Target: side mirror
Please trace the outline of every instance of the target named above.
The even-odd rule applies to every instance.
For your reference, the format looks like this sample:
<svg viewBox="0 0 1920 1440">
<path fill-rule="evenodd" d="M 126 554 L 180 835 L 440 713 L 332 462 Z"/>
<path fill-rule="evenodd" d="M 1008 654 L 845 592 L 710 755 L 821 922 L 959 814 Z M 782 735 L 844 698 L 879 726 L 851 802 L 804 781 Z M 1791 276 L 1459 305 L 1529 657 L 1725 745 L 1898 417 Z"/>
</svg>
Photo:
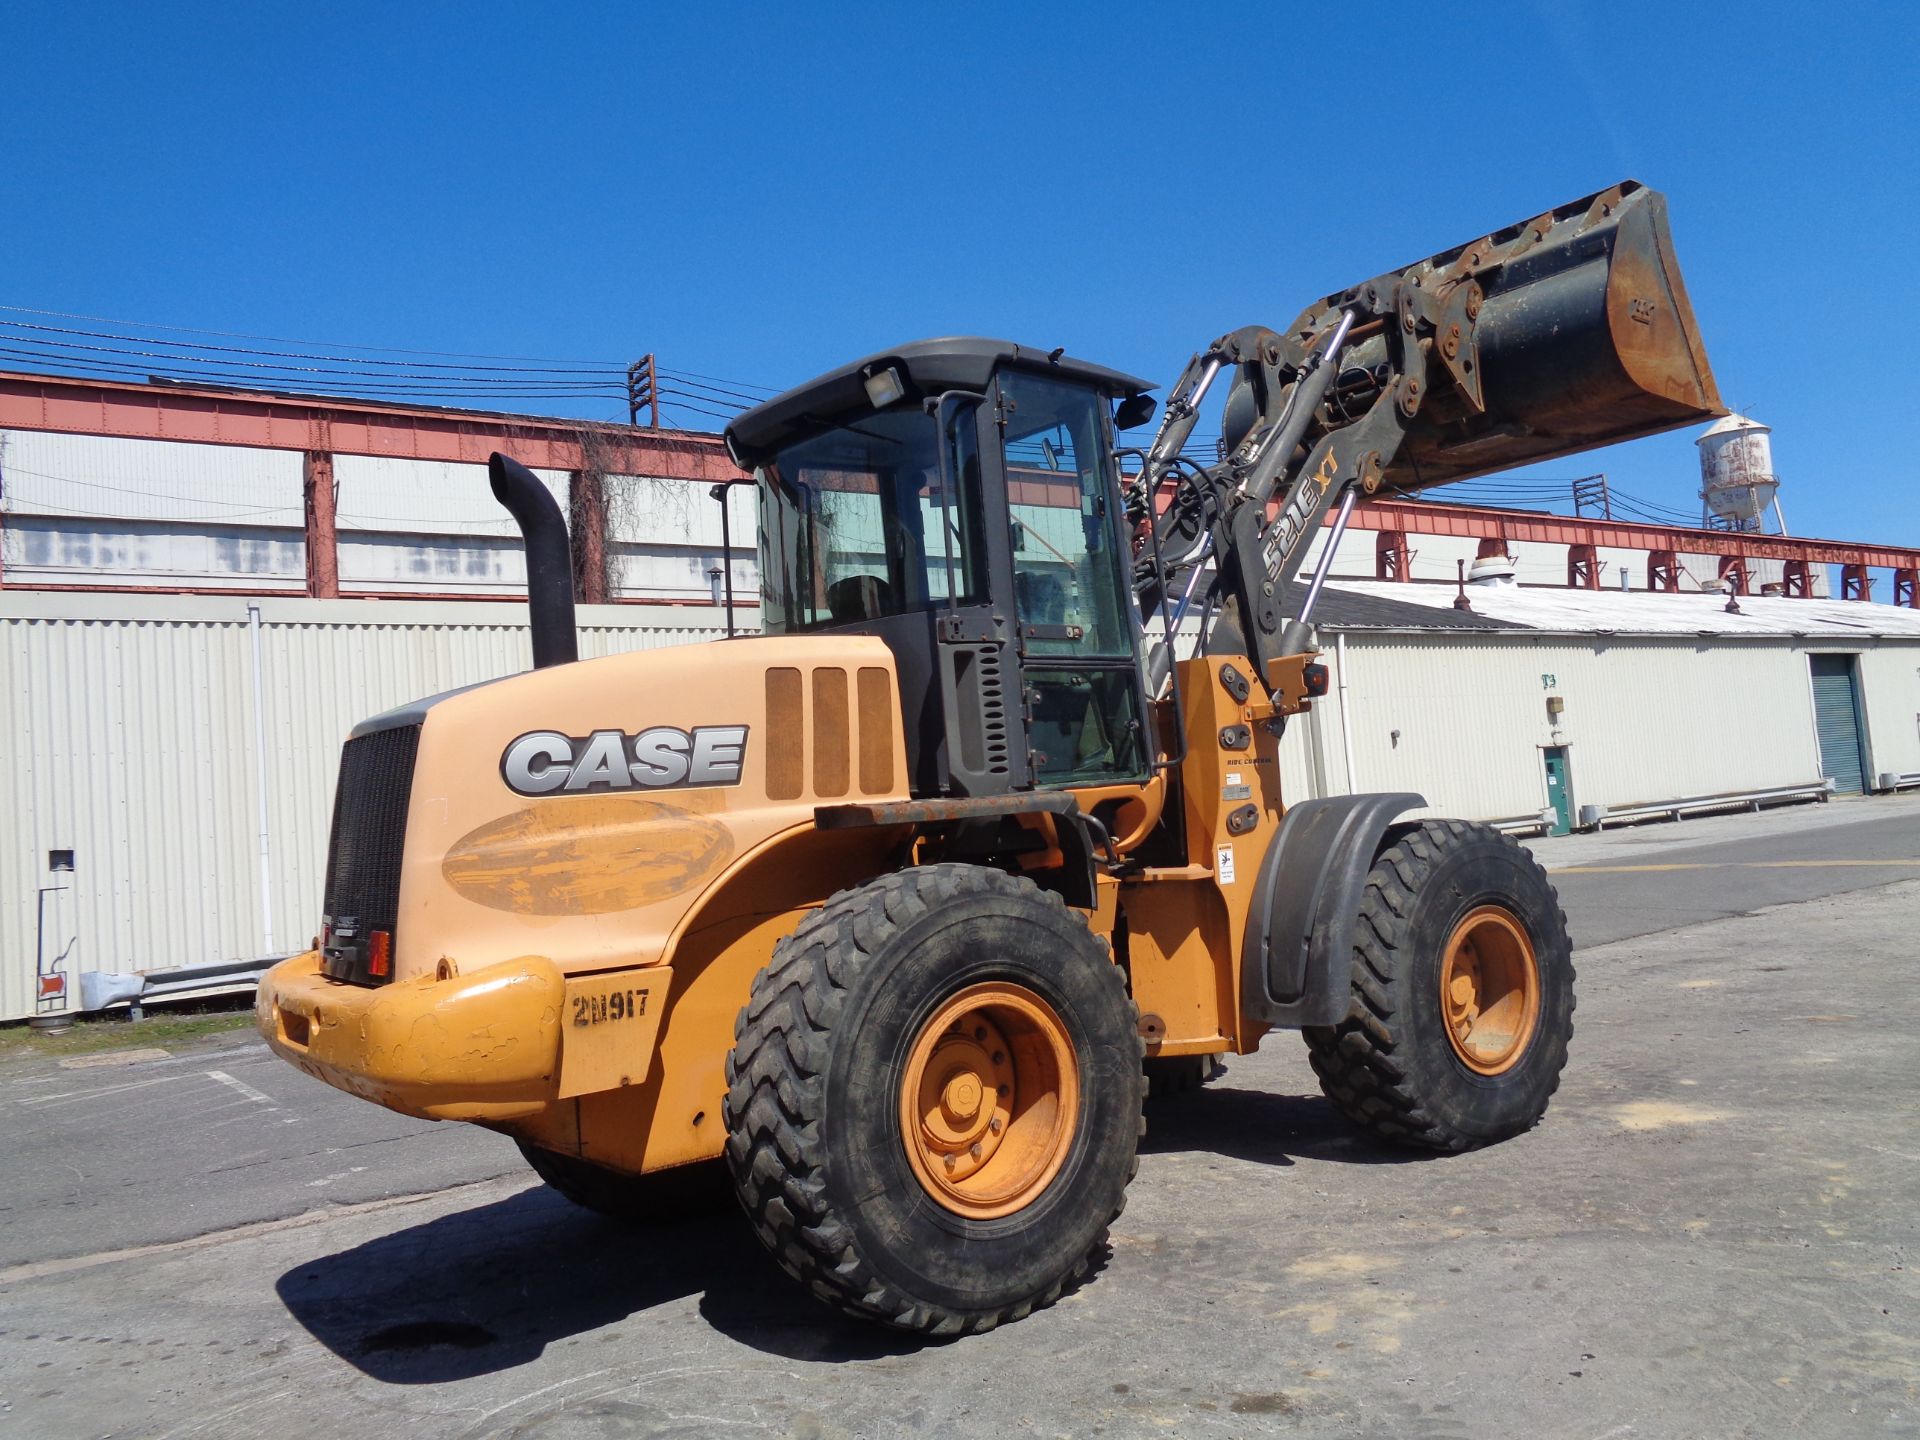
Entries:
<svg viewBox="0 0 1920 1440">
<path fill-rule="evenodd" d="M 1153 418 L 1157 407 L 1153 397 L 1145 394 L 1136 394 L 1120 402 L 1114 413 L 1114 424 L 1116 429 L 1124 431 L 1134 429 L 1147 423 Z"/>
</svg>

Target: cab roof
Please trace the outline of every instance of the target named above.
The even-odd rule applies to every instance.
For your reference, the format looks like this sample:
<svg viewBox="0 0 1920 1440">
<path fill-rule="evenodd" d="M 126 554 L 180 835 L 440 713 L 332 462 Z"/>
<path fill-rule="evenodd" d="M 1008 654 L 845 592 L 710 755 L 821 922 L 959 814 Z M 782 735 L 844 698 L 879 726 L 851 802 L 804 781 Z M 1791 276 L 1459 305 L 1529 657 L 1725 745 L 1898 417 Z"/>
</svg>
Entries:
<svg viewBox="0 0 1920 1440">
<path fill-rule="evenodd" d="M 949 337 L 918 341 L 866 357 L 812 379 L 742 413 L 725 430 L 730 455 L 746 469 L 788 444 L 835 421 L 873 411 L 865 389 L 865 378 L 890 364 L 901 372 L 911 401 L 957 389 L 983 391 L 995 369 L 1007 366 L 1089 385 L 1112 399 L 1153 391 L 1156 383 L 1062 354 L 984 337 Z"/>
</svg>

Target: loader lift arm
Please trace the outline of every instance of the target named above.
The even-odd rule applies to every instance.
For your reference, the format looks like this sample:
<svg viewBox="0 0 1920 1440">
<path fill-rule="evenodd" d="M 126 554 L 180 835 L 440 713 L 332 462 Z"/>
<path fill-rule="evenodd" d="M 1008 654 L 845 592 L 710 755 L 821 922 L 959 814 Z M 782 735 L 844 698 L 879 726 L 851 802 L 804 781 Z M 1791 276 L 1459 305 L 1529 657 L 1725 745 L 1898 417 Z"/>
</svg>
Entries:
<svg viewBox="0 0 1920 1440">
<path fill-rule="evenodd" d="M 1175 632 L 1198 596 L 1205 651 L 1246 656 L 1270 696 L 1280 687 L 1276 661 L 1305 650 L 1325 560 L 1298 615 L 1283 615 L 1284 598 L 1330 508 L 1340 511 L 1325 554 L 1329 558 L 1356 498 L 1382 491 L 1409 492 L 1665 430 L 1724 413 L 1673 255 L 1663 196 L 1631 180 L 1308 305 L 1284 333 L 1254 325 L 1230 332 L 1193 357 L 1169 394 L 1159 431 L 1128 486 L 1127 503 L 1136 525 L 1158 525 L 1158 544 L 1143 547 L 1133 576 L 1143 621 L 1161 617 Z M 1220 459 L 1204 466 L 1182 455 L 1207 393 L 1227 376 Z M 1174 658 L 1161 645 L 1150 658 L 1149 691 L 1157 693 Z"/>
</svg>

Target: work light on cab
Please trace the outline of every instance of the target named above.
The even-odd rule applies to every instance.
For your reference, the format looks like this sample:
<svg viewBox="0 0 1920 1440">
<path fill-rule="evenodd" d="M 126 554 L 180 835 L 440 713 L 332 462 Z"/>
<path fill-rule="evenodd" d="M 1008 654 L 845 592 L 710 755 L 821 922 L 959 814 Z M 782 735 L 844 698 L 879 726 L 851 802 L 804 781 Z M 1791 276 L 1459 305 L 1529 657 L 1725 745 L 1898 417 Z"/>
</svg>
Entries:
<svg viewBox="0 0 1920 1440">
<path fill-rule="evenodd" d="M 906 388 L 898 369 L 890 364 L 872 368 L 863 381 L 865 391 L 874 409 L 883 409 L 904 397 Z"/>
</svg>

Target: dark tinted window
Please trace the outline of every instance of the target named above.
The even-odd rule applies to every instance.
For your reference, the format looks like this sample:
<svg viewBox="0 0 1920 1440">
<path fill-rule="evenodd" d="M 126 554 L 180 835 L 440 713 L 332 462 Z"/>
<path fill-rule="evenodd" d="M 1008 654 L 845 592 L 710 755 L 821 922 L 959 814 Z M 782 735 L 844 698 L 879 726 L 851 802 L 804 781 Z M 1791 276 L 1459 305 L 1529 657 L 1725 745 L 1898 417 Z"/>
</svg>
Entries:
<svg viewBox="0 0 1920 1440">
<path fill-rule="evenodd" d="M 1139 776 L 1144 770 L 1141 727 L 1138 722 L 1137 678 L 1130 668 L 1040 670 L 1029 667 L 1024 674 L 1032 714 L 1029 735 L 1039 785 L 1056 787 L 1107 783 Z"/>
<path fill-rule="evenodd" d="M 980 479 L 974 415 L 968 410 L 956 416 L 947 437 L 957 494 L 949 495 L 940 486 L 935 422 L 915 410 L 875 414 L 785 449 L 762 471 L 760 545 L 764 628 L 771 633 L 847 623 L 919 609 L 984 600 L 986 588 L 979 534 Z"/>
<path fill-rule="evenodd" d="M 1016 601 L 1022 623 L 1079 629 L 1078 638 L 1042 637 L 1027 641 L 1029 653 L 1115 657 L 1131 655 L 1133 643 L 1127 562 L 1119 551 L 1112 514 L 1112 460 L 1104 424 L 1106 401 L 1085 388 L 1020 372 L 1008 372 L 1000 381 L 1008 402 L 1005 451 L 1015 567 Z"/>
</svg>

